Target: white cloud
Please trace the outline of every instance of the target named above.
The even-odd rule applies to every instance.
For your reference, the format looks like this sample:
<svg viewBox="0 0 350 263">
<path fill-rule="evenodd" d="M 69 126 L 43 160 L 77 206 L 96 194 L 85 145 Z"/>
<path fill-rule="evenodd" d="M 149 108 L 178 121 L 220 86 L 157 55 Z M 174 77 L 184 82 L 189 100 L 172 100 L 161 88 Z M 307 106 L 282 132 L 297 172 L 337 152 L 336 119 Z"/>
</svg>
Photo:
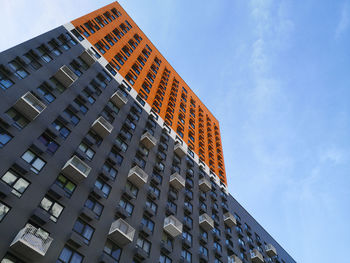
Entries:
<svg viewBox="0 0 350 263">
<path fill-rule="evenodd" d="M 350 21 L 349 12 L 350 6 L 349 1 L 345 1 L 347 2 L 344 2 L 341 8 L 341 11 L 340 18 L 335 31 L 335 38 L 338 39 L 347 31 L 350 25 Z"/>
</svg>

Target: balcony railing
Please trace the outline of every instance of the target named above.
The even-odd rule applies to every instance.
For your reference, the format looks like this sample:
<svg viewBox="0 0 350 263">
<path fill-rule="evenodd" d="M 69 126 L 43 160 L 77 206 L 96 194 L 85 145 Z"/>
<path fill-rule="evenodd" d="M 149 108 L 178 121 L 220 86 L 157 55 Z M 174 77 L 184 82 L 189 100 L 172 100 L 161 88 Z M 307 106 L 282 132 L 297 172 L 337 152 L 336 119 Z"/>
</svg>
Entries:
<svg viewBox="0 0 350 263">
<path fill-rule="evenodd" d="M 120 218 L 115 221 L 112 224 L 109 231 L 108 237 L 113 241 L 120 246 L 123 246 L 133 241 L 135 233 L 135 229 L 128 224 L 127 222 Z"/>
<path fill-rule="evenodd" d="M 229 256 L 228 259 L 228 263 L 242 263 L 242 260 L 238 257 L 235 255 L 231 255 L 233 256 Z"/>
<path fill-rule="evenodd" d="M 164 230 L 173 237 L 175 237 L 181 234 L 182 234 L 182 230 L 183 226 L 181 222 L 175 217 L 171 215 L 171 216 L 166 217 L 164 221 Z"/>
<path fill-rule="evenodd" d="M 61 84 L 67 88 L 73 84 L 78 78 L 78 76 L 74 73 L 65 65 L 63 66 L 62 66 L 54 76 Z"/>
<path fill-rule="evenodd" d="M 33 95 L 31 92 L 27 92 L 15 103 L 14 107 L 20 112 L 27 118 L 30 120 L 34 120 L 46 107 L 46 105 Z"/>
<path fill-rule="evenodd" d="M 83 61 L 89 66 L 90 66 L 95 63 L 96 60 L 93 52 L 89 49 L 88 49 L 84 51 L 80 56 Z"/>
<path fill-rule="evenodd" d="M 223 215 L 224 219 L 224 223 L 228 226 L 231 227 L 235 225 L 237 225 L 236 218 L 230 213 L 228 212 Z"/>
<path fill-rule="evenodd" d="M 170 177 L 170 185 L 174 187 L 175 189 L 179 190 L 185 187 L 185 180 L 180 174 L 176 172 L 177 173 L 173 173 Z"/>
<path fill-rule="evenodd" d="M 128 176 L 128 180 L 130 181 L 139 188 L 143 186 L 148 180 L 148 174 L 143 171 L 139 166 L 134 166 L 129 172 Z"/>
<path fill-rule="evenodd" d="M 257 249 L 253 249 L 250 253 L 250 258 L 251 256 L 252 263 L 264 263 L 264 259 L 262 255 Z"/>
<path fill-rule="evenodd" d="M 116 106 L 120 108 L 125 105 L 128 101 L 128 99 L 123 95 L 121 91 L 117 90 L 119 91 L 117 91 L 112 95 L 110 99 L 111 99 L 111 100 Z"/>
<path fill-rule="evenodd" d="M 199 189 L 204 192 L 210 191 L 212 187 L 211 182 L 208 180 L 204 178 L 203 178 L 199 180 Z"/>
<path fill-rule="evenodd" d="M 149 133 L 150 132 L 145 132 L 141 137 L 141 138 L 140 142 L 148 149 L 150 149 L 154 147 L 157 143 L 157 142 L 156 138 Z"/>
<path fill-rule="evenodd" d="M 30 259 L 34 262 L 44 256 L 49 248 L 53 240 L 48 233 L 44 231 L 39 228 L 37 228 L 30 224 L 28 224 L 22 229 L 21 229 L 10 245 L 11 248 L 20 254 Z"/>
<path fill-rule="evenodd" d="M 174 152 L 181 158 L 187 154 L 185 147 L 179 143 L 177 143 L 174 148 Z"/>
<path fill-rule="evenodd" d="M 213 219 L 207 214 L 205 213 L 199 216 L 199 222 L 200 228 L 201 226 L 204 230 L 208 231 L 214 228 L 214 223 Z"/>
<path fill-rule="evenodd" d="M 104 117 L 100 116 L 99 118 L 95 120 L 91 127 L 91 128 L 103 138 L 110 134 L 112 132 L 113 128 L 112 124 L 109 123 Z"/>
<path fill-rule="evenodd" d="M 265 247 L 266 254 L 270 257 L 273 257 L 277 255 L 277 252 L 275 247 L 271 244 L 267 244 Z"/>
<path fill-rule="evenodd" d="M 91 168 L 84 162 L 79 158 L 77 156 L 73 156 L 72 158 L 67 161 L 62 170 L 63 174 L 64 174 L 71 179 L 79 184 L 82 180 L 86 179 L 89 174 L 91 170 Z"/>
</svg>

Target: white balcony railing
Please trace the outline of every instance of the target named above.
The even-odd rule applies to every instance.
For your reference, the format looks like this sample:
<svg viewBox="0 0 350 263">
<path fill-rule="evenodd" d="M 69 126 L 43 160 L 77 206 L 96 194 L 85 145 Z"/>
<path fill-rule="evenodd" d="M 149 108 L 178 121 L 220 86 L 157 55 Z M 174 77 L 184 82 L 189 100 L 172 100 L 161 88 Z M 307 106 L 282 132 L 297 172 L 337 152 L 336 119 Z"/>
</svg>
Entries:
<svg viewBox="0 0 350 263">
<path fill-rule="evenodd" d="M 95 120 L 91 127 L 95 132 L 96 132 L 103 138 L 110 134 L 111 133 L 113 129 L 113 125 L 108 122 L 104 117 L 100 116 L 99 118 Z"/>
<path fill-rule="evenodd" d="M 204 192 L 207 192 L 211 190 L 212 186 L 210 181 L 205 178 L 203 178 L 199 180 L 199 189 Z"/>
<path fill-rule="evenodd" d="M 266 246 L 265 244 L 265 249 L 266 253 L 269 257 L 273 257 L 277 255 L 277 252 L 275 247 L 271 244 L 267 244 Z"/>
<path fill-rule="evenodd" d="M 214 222 L 213 220 L 208 214 L 204 213 L 199 216 L 199 223 L 200 227 L 201 227 L 207 231 L 208 231 L 214 228 Z"/>
<path fill-rule="evenodd" d="M 28 224 L 22 229 L 21 229 L 10 245 L 11 248 L 20 254 L 25 256 L 30 259 L 34 262 L 44 256 L 49 248 L 53 240 L 48 233 L 39 228 L 37 228 L 30 224 Z"/>
<path fill-rule="evenodd" d="M 164 230 L 173 237 L 175 237 L 181 234 L 182 234 L 182 230 L 183 226 L 181 222 L 175 217 L 172 215 L 167 217 L 166 217 L 164 221 Z"/>
<path fill-rule="evenodd" d="M 150 149 L 154 147 L 157 143 L 157 142 L 156 138 L 149 133 L 150 132 L 145 132 L 141 137 L 141 138 L 140 142 L 148 149 Z"/>
<path fill-rule="evenodd" d="M 177 172 L 173 173 L 170 177 L 170 185 L 172 185 L 175 189 L 179 190 L 185 187 L 185 179 L 178 173 Z"/>
<path fill-rule="evenodd" d="M 250 253 L 250 256 L 253 263 L 264 263 L 264 259 L 262 255 L 257 249 L 253 249 Z"/>
<path fill-rule="evenodd" d="M 231 227 L 237 224 L 236 219 L 231 213 L 228 212 L 223 215 L 224 219 L 224 223 L 228 226 Z"/>
<path fill-rule="evenodd" d="M 27 92 L 15 103 L 14 107 L 20 112 L 27 118 L 30 120 L 34 120 L 46 107 L 46 105 L 33 95 L 31 92 Z"/>
<path fill-rule="evenodd" d="M 79 158 L 76 156 L 74 156 L 70 159 L 69 159 L 62 169 L 63 174 L 64 174 L 71 179 L 79 184 L 82 180 L 86 179 L 89 174 L 91 170 L 91 168 L 84 162 Z"/>
<path fill-rule="evenodd" d="M 143 186 L 148 180 L 148 174 L 143 171 L 139 166 L 135 165 L 134 167 L 130 169 L 128 176 L 128 180 L 132 182 L 134 184 L 139 188 Z"/>
<path fill-rule="evenodd" d="M 229 256 L 228 259 L 228 263 L 242 263 L 242 260 L 238 257 L 235 255 L 231 255 L 233 256 Z"/>
<path fill-rule="evenodd" d="M 181 158 L 187 154 L 185 147 L 182 144 L 178 143 L 176 145 L 175 143 L 174 152 Z"/>
<path fill-rule="evenodd" d="M 127 222 L 120 218 L 115 221 L 112 224 L 109 231 L 108 237 L 113 241 L 119 245 L 122 246 L 132 242 L 134 238 L 135 233 L 135 229 L 128 224 Z"/>
<path fill-rule="evenodd" d="M 95 57 L 94 53 L 89 49 L 88 49 L 84 51 L 80 56 L 83 61 L 89 66 L 90 66 L 95 63 L 96 60 Z"/>
<path fill-rule="evenodd" d="M 58 70 L 54 76 L 61 84 L 67 88 L 71 86 L 78 78 L 78 76 L 74 73 L 65 65 Z"/>
<path fill-rule="evenodd" d="M 120 108 L 127 103 L 128 99 L 123 95 L 121 91 L 117 90 L 119 91 L 117 91 L 112 95 L 110 99 L 111 99 L 111 100 L 116 106 Z"/>
</svg>

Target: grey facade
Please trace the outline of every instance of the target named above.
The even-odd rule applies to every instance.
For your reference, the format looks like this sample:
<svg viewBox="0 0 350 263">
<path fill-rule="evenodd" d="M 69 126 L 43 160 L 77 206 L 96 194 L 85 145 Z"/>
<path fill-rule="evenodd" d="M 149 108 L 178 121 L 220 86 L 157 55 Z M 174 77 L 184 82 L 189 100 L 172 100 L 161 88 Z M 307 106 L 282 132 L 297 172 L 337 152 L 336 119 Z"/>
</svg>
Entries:
<svg viewBox="0 0 350 263">
<path fill-rule="evenodd" d="M 167 127 L 158 126 L 156 114 L 149 115 L 143 108 L 141 100 L 137 101 L 129 93 L 130 88 L 126 82 L 120 83 L 113 77 L 115 73 L 92 59 L 93 50 L 87 52 L 76 37 L 62 26 L 1 53 L 0 58 L 1 87 L 0 120 L 1 134 L 0 165 L 0 259 L 4 262 L 186 262 L 295 262 L 288 254 L 239 204 L 232 196 L 226 193 L 185 153 L 175 154 L 176 142 L 168 133 Z M 114 231 L 111 227 L 115 221 L 126 222 L 130 227 L 130 241 L 123 233 L 123 226 Z M 177 225 L 164 219 L 173 215 L 181 224 Z M 208 220 L 200 221 L 201 214 L 210 215 Z M 104 121 L 110 122 L 112 129 Z M 94 122 L 101 116 L 100 122 Z"/>
</svg>

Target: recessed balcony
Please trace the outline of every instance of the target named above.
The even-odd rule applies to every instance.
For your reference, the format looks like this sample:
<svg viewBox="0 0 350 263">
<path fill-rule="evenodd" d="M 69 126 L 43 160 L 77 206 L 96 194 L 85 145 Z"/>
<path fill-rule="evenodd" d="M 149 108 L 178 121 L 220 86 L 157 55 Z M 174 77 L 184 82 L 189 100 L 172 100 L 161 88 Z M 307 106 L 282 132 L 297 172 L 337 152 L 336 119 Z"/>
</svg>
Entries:
<svg viewBox="0 0 350 263">
<path fill-rule="evenodd" d="M 23 114 L 24 116 L 30 120 L 34 120 L 46 107 L 46 105 L 37 98 L 30 92 L 26 92 L 20 99 L 18 99 L 14 106 L 17 110 Z"/>
<path fill-rule="evenodd" d="M 250 255 L 252 263 L 264 263 L 264 259 L 262 255 L 257 249 L 253 249 L 250 253 Z"/>
<path fill-rule="evenodd" d="M 110 134 L 112 132 L 113 128 L 112 124 L 109 123 L 104 117 L 100 116 L 99 118 L 95 120 L 91 127 L 91 128 L 103 138 Z"/>
<path fill-rule="evenodd" d="M 170 185 L 174 187 L 175 189 L 180 190 L 185 187 L 185 180 L 180 174 L 176 172 L 177 173 L 173 173 L 170 177 Z"/>
<path fill-rule="evenodd" d="M 94 55 L 92 51 L 89 49 L 85 50 L 80 56 L 80 58 L 89 66 L 90 66 L 95 63 L 96 60 Z"/>
<path fill-rule="evenodd" d="M 223 215 L 224 219 L 224 223 L 228 226 L 231 227 L 237 224 L 236 219 L 231 213 L 228 212 Z"/>
<path fill-rule="evenodd" d="M 65 65 L 61 67 L 54 76 L 61 84 L 67 88 L 71 86 L 78 78 L 78 76 L 74 73 Z"/>
<path fill-rule="evenodd" d="M 183 226 L 181 222 L 175 217 L 172 215 L 167 217 L 166 217 L 164 221 L 164 230 L 174 238 L 175 237 L 181 234 L 182 234 L 182 230 Z"/>
<path fill-rule="evenodd" d="M 113 222 L 111 226 L 109 231 L 108 236 L 111 240 L 120 246 L 124 246 L 132 242 L 134 238 L 135 233 L 135 229 L 128 224 L 127 222 L 120 218 L 119 219 Z"/>
<path fill-rule="evenodd" d="M 174 148 L 174 152 L 181 158 L 187 154 L 185 147 L 179 143 L 177 143 Z"/>
<path fill-rule="evenodd" d="M 238 256 L 234 255 L 230 256 L 228 258 L 228 263 L 242 263 L 242 261 Z"/>
<path fill-rule="evenodd" d="M 277 255 L 277 252 L 275 247 L 271 244 L 267 244 L 265 247 L 266 254 L 270 257 L 273 257 Z"/>
<path fill-rule="evenodd" d="M 212 186 L 210 181 L 204 178 L 203 178 L 199 180 L 199 189 L 204 192 L 207 192 L 211 190 Z"/>
<path fill-rule="evenodd" d="M 214 228 L 214 223 L 213 219 L 207 214 L 205 213 L 199 216 L 199 222 L 200 228 L 201 226 L 204 230 L 208 231 Z"/>
<path fill-rule="evenodd" d="M 134 166 L 129 172 L 128 176 L 128 180 L 133 183 L 133 184 L 139 188 L 143 186 L 148 180 L 148 174 L 143 171 L 139 166 Z"/>
<path fill-rule="evenodd" d="M 31 260 L 31 262 L 35 262 L 39 260 L 44 257 L 51 244 L 53 240 L 48 233 L 39 228 L 37 228 L 30 224 L 28 224 L 22 229 L 21 229 L 10 245 L 11 249 Z"/>
<path fill-rule="evenodd" d="M 117 91 L 112 95 L 110 99 L 111 99 L 111 100 L 116 106 L 120 108 L 125 105 L 128 101 L 128 99 L 124 96 L 122 92 L 118 90 L 119 91 Z"/>
<path fill-rule="evenodd" d="M 155 137 L 150 134 L 149 132 L 145 132 L 141 137 L 140 141 L 147 149 L 151 149 L 152 148 L 156 145 L 157 141 Z"/>
<path fill-rule="evenodd" d="M 68 177 L 75 182 L 79 183 L 85 179 L 86 179 L 89 174 L 91 170 L 91 168 L 84 162 L 81 159 L 74 155 L 71 159 L 69 159 L 62 169 L 62 173 L 66 175 Z"/>
</svg>

